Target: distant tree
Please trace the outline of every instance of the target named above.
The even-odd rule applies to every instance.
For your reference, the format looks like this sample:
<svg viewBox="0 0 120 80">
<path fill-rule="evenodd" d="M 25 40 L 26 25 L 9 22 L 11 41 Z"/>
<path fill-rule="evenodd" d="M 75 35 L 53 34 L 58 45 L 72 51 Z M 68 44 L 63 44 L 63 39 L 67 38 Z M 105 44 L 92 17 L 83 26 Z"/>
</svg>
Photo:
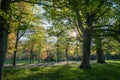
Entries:
<svg viewBox="0 0 120 80">
<path fill-rule="evenodd" d="M 13 66 L 17 65 L 16 64 L 16 56 L 18 45 L 18 43 L 20 39 L 25 33 L 27 28 L 31 27 L 32 25 L 31 24 L 32 20 L 31 20 L 33 16 L 32 10 L 29 9 L 32 8 L 32 5 L 22 2 L 18 2 L 20 3 L 15 3 L 11 4 L 11 9 L 12 13 L 10 22 L 11 28 L 12 29 L 14 29 L 15 35 L 16 35 L 14 51 L 13 60 Z"/>
<path fill-rule="evenodd" d="M 27 41 L 29 43 L 29 46 L 31 46 L 31 48 L 30 48 L 30 63 L 32 63 L 34 57 L 33 55 L 36 55 L 36 57 L 38 58 L 38 61 L 40 60 L 41 51 L 42 49 L 46 44 L 45 44 L 47 40 L 46 40 L 46 30 L 42 26 L 35 26 L 33 28 L 30 28 L 31 31 L 32 31 L 32 33 L 30 33 L 30 35 L 28 36 L 28 40 Z M 37 56 L 38 56 L 38 57 Z"/>
<path fill-rule="evenodd" d="M 99 38 L 95 38 L 97 39 L 96 42 L 96 51 L 97 59 L 97 63 L 105 63 L 105 59 L 103 53 L 102 45 L 102 41 L 101 37 L 97 37 Z"/>
</svg>

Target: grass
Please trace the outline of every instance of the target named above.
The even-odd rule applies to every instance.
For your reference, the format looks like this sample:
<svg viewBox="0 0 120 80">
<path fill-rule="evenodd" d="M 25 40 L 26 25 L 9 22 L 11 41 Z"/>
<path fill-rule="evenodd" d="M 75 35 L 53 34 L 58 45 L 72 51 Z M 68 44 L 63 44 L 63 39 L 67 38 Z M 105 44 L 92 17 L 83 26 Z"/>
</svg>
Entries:
<svg viewBox="0 0 120 80">
<path fill-rule="evenodd" d="M 120 80 L 120 61 L 118 60 L 114 60 L 109 61 L 105 64 L 96 64 L 98 63 L 92 64 L 92 69 L 84 70 L 78 68 L 79 65 L 78 64 L 66 65 L 61 65 L 45 67 L 31 68 L 5 68 L 4 71 L 3 80 Z"/>
</svg>

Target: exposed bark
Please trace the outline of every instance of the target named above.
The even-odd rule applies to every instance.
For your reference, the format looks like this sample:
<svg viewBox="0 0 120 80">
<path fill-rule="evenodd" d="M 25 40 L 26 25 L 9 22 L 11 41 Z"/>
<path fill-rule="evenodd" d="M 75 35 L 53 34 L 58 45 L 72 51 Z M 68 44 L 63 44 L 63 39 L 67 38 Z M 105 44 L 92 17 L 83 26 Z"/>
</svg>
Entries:
<svg viewBox="0 0 120 80">
<path fill-rule="evenodd" d="M 91 40 L 91 32 L 87 29 L 84 28 L 83 25 L 80 14 L 78 9 L 75 10 L 75 11 L 77 18 L 78 25 L 81 30 L 83 34 L 83 40 L 84 38 L 83 45 L 83 53 L 82 62 L 80 66 L 80 68 L 85 69 L 91 68 L 89 60 L 90 54 Z M 87 14 L 85 15 L 87 16 L 86 19 L 87 20 L 86 23 L 90 29 L 91 26 L 92 28 L 92 23 L 94 15 L 92 13 L 92 18 L 91 15 Z"/>
<path fill-rule="evenodd" d="M 83 53 L 82 62 L 80 66 L 80 68 L 85 69 L 91 68 L 89 60 L 90 55 L 91 41 L 91 34 L 90 30 L 94 21 L 95 17 L 95 14 L 90 13 L 86 13 L 86 22 L 87 26 L 86 30 L 83 26 L 83 24 L 81 18 L 81 17 L 78 10 L 76 8 L 76 12 L 75 10 L 77 17 L 77 19 L 79 27 L 81 30 L 83 34 L 83 40 L 84 38 L 83 45 Z"/>
<path fill-rule="evenodd" d="M 18 44 L 18 40 L 20 40 L 18 38 L 19 34 L 19 30 L 17 30 L 16 38 L 15 47 L 13 58 L 13 64 L 11 65 L 15 66 L 16 64 L 16 56 Z"/>
<path fill-rule="evenodd" d="M 96 49 L 97 59 L 97 63 L 105 63 L 104 55 L 103 54 L 102 45 L 101 38 L 99 37 L 95 38 L 97 39 L 96 44 Z"/>
<path fill-rule="evenodd" d="M 2 80 L 2 76 L 3 72 L 2 73 L 3 69 L 3 65 L 5 60 L 5 55 L 7 51 L 7 44 L 8 34 L 9 24 L 8 24 L 6 19 L 4 19 L 1 15 L 0 17 L 0 80 Z M 10 1 L 12 0 L 1 0 L 1 4 L 0 9 L 4 11 L 6 14 L 8 9 L 9 9 Z"/>
<path fill-rule="evenodd" d="M 80 66 L 80 68 L 85 69 L 91 68 L 89 60 L 90 59 L 90 55 L 91 41 L 91 35 L 90 31 L 86 30 L 85 29 L 83 36 L 84 36 L 83 49 L 83 53 L 82 62 Z"/>
<path fill-rule="evenodd" d="M 5 56 L 7 49 L 7 44 L 8 32 L 6 30 L 2 30 L 2 32 L 0 29 L 0 80 L 2 80 L 2 75 L 3 65 L 5 60 Z"/>
</svg>

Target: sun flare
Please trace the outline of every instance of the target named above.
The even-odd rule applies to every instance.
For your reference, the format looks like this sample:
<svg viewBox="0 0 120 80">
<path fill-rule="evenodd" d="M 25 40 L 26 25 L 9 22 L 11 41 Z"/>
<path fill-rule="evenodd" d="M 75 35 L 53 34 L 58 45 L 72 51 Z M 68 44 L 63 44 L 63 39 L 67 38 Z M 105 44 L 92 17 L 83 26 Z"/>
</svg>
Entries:
<svg viewBox="0 0 120 80">
<path fill-rule="evenodd" d="M 72 32 L 71 35 L 72 37 L 76 37 L 77 35 L 77 33 L 76 32 Z"/>
</svg>

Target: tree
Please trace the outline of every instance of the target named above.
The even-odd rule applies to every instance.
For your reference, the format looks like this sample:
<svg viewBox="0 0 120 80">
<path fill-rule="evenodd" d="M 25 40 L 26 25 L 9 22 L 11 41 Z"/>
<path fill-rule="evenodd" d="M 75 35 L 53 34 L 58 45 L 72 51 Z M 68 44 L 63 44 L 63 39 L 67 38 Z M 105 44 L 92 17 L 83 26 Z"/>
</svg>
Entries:
<svg viewBox="0 0 120 80">
<path fill-rule="evenodd" d="M 55 20 L 53 24 L 55 25 L 50 26 L 48 30 L 48 34 L 49 36 L 53 36 L 56 37 L 57 41 L 55 44 L 56 50 L 56 56 L 57 62 L 60 62 L 62 54 L 63 56 L 64 54 L 64 59 L 61 60 L 66 60 L 68 65 L 70 57 L 70 49 L 73 43 L 74 44 L 76 40 L 77 31 L 75 31 L 73 27 L 70 25 L 67 24 L 69 23 L 65 23 L 63 19 L 63 21 L 59 21 L 57 24 L 57 20 L 55 23 Z M 67 22 L 66 19 L 65 21 Z"/>
<path fill-rule="evenodd" d="M 3 65 L 5 59 L 5 55 L 7 50 L 7 41 L 9 29 L 8 17 L 9 19 L 10 15 L 7 13 L 10 11 L 8 11 L 10 8 L 10 3 L 15 1 L 7 0 L 0 0 L 0 12 L 3 14 L 0 14 L 0 26 L 1 24 L 0 29 L 0 80 L 2 79 L 2 75 Z M 15 0 L 17 1 L 19 0 Z"/>
<path fill-rule="evenodd" d="M 10 4 L 10 1 L 12 0 L 1 0 L 0 10 L 4 11 L 2 12 L 6 14 L 5 16 L 0 15 L 0 80 L 2 80 L 2 75 L 3 65 L 5 60 L 5 56 L 7 49 L 7 43 L 8 33 L 9 25 L 6 19 L 5 18 L 5 17 L 7 14 Z"/>
<path fill-rule="evenodd" d="M 25 34 L 27 29 L 34 26 L 33 23 L 33 22 L 37 21 L 36 24 L 38 22 L 36 16 L 33 12 L 33 8 L 35 10 L 34 6 L 31 4 L 23 2 L 16 2 L 18 3 L 13 3 L 11 7 L 12 11 L 12 15 L 11 24 L 12 29 L 16 30 L 15 31 L 16 39 L 15 41 L 17 41 L 15 43 L 15 47 L 13 59 L 13 64 L 15 67 L 16 63 L 16 59 L 17 49 L 19 41 L 20 40 L 23 35 L 24 37 L 24 33 Z"/>
<path fill-rule="evenodd" d="M 101 0 L 97 1 L 83 0 L 82 1 L 74 0 L 67 0 L 65 1 L 53 1 L 55 2 L 49 1 L 49 2 L 47 7 L 49 7 L 49 11 L 47 8 L 45 8 L 49 13 L 50 14 L 46 15 L 53 19 L 56 19 L 58 21 L 63 20 L 67 18 L 68 18 L 73 21 L 73 20 L 77 21 L 77 25 L 78 27 L 81 31 L 83 38 L 83 55 L 82 62 L 80 66 L 80 68 L 84 68 L 85 69 L 90 68 L 89 58 L 91 50 L 90 52 L 91 45 L 92 35 L 92 28 L 96 26 L 93 25 L 98 25 L 95 22 L 99 21 L 100 18 L 103 18 L 104 15 L 108 13 L 109 13 L 110 9 L 111 11 L 112 2 L 110 2 L 105 0 L 99 1 Z M 50 12 L 50 10 L 51 10 L 53 11 Z M 65 9 L 66 11 L 63 10 Z M 103 8 L 104 6 L 104 10 Z M 56 14 L 56 18 L 55 16 Z M 50 3 L 52 4 L 49 4 Z M 53 8 L 50 8 L 51 7 Z"/>
<path fill-rule="evenodd" d="M 2 14 L 0 14 L 0 26 L 1 24 L 0 29 L 0 80 L 2 79 L 2 75 L 3 65 L 5 59 L 5 55 L 7 50 L 7 41 L 9 29 L 9 24 L 7 18 L 9 18 L 9 14 L 7 13 L 10 11 L 8 11 L 10 8 L 10 3 L 13 1 L 9 0 L 0 0 L 0 4 L 1 2 L 0 6 L 0 10 Z"/>
<path fill-rule="evenodd" d="M 119 50 L 120 46 L 119 42 L 115 40 L 111 35 L 110 37 L 106 38 L 103 39 L 103 50 L 105 53 L 105 59 L 109 59 L 107 60 L 111 59 L 115 59 L 119 58 Z"/>
<path fill-rule="evenodd" d="M 17 65 L 16 64 L 16 55 L 18 46 L 18 42 L 22 36 L 23 36 L 26 31 L 28 25 L 25 25 L 30 23 L 25 23 L 25 20 L 23 23 L 23 19 L 24 19 L 26 18 L 22 16 L 27 16 L 26 13 L 27 15 L 27 11 L 25 7 L 24 8 L 25 4 L 25 3 L 20 2 L 18 3 L 13 4 L 11 8 L 13 8 L 12 11 L 13 15 L 12 13 L 12 18 L 11 22 L 12 20 L 11 26 L 11 28 L 12 26 L 15 31 L 16 38 L 15 41 L 15 45 L 14 49 L 15 47 L 13 58 L 13 66 Z M 14 24 L 18 24 L 16 25 L 14 27 Z"/>
<path fill-rule="evenodd" d="M 95 22 L 106 13 L 106 10 L 107 12 L 109 8 L 108 7 L 109 2 L 102 0 L 104 1 L 94 1 L 92 2 L 87 0 L 83 3 L 84 5 L 84 10 L 81 9 L 83 8 L 75 8 L 75 10 L 77 17 L 78 24 L 83 34 L 83 40 L 84 38 L 83 47 L 83 57 L 82 62 L 80 66 L 80 68 L 84 68 L 85 69 L 90 68 L 89 58 L 91 45 L 91 39 L 92 39 L 91 37 L 92 35 L 90 30 L 92 29 L 94 22 Z M 83 12 L 83 16 L 85 14 L 84 20 L 85 18 L 86 29 L 83 24 L 85 23 L 82 21 L 82 16 L 79 12 L 80 10 L 82 14 Z M 101 9 L 103 6 L 107 7 L 103 10 L 104 9 Z M 91 7 L 89 6 L 94 5 L 94 8 L 93 6 Z M 77 4 L 77 1 L 76 2 Z M 72 5 L 72 2 L 71 3 Z M 84 11 L 85 10 L 87 11 Z M 99 12 L 100 11 L 102 12 Z"/>
<path fill-rule="evenodd" d="M 30 49 L 30 63 L 32 63 L 33 59 L 35 56 L 32 55 L 36 55 L 37 59 L 38 57 L 38 62 L 39 62 L 42 48 L 45 46 L 46 38 L 46 32 L 44 28 L 45 27 L 40 26 L 36 25 L 38 26 L 35 26 L 29 29 L 30 33 L 31 34 L 27 33 L 30 35 L 26 37 L 28 37 L 27 43 L 29 43 Z"/>
</svg>

